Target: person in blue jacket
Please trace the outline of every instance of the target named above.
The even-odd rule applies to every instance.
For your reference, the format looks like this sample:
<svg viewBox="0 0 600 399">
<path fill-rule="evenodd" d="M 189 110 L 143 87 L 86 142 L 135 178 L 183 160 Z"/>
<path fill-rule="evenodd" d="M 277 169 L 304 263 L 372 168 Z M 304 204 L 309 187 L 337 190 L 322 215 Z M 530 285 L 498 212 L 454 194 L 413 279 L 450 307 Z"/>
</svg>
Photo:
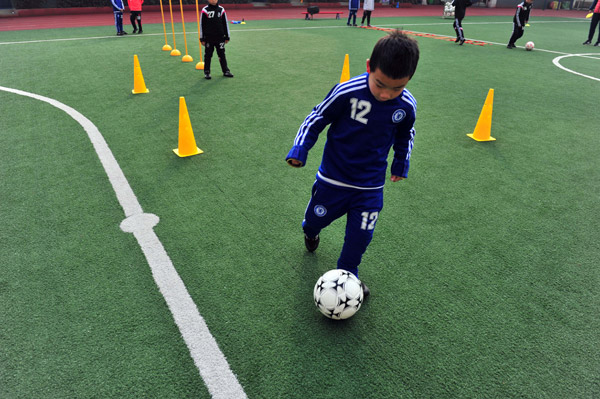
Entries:
<svg viewBox="0 0 600 399">
<path fill-rule="evenodd" d="M 351 26 L 350 22 L 353 17 L 353 21 L 352 26 L 357 26 L 356 21 L 357 16 L 357 12 L 360 7 L 360 0 L 349 0 L 349 14 L 347 22 L 347 26 Z"/>
<path fill-rule="evenodd" d="M 321 230 L 340 217 L 347 215 L 346 233 L 343 247 L 336 267 L 352 272 L 358 277 L 358 266 L 373 236 L 373 232 L 383 206 L 383 189 L 386 177 L 388 154 L 393 146 L 394 155 L 391 167 L 391 181 L 396 182 L 407 178 L 415 134 L 416 100 L 405 87 L 415 72 L 419 57 L 419 49 L 416 41 L 399 31 L 394 31 L 377 42 L 367 63 L 367 72 L 334 86 L 322 102 L 315 107 L 300 126 L 293 145 L 286 158 L 287 163 L 294 167 L 304 167 L 309 152 L 326 126 L 330 124 L 321 162 L 302 224 L 307 251 L 314 252 L 319 244 Z M 371 292 L 363 283 L 365 297 Z"/>
<path fill-rule="evenodd" d="M 123 0 L 111 0 L 115 22 L 115 26 L 117 31 L 117 36 L 121 36 L 127 34 L 123 29 L 123 17 L 124 5 Z"/>
</svg>

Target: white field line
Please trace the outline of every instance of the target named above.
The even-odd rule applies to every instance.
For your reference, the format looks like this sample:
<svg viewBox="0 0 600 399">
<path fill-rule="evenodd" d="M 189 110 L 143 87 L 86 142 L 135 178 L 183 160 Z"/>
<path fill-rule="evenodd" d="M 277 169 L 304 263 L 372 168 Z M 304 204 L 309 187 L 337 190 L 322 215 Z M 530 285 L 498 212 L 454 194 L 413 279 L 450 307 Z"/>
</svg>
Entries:
<svg viewBox="0 0 600 399">
<path fill-rule="evenodd" d="M 126 39 L 112 35 L 106 36 L 52 39 L 6 42 L 0 42 L 0 45 L 11 45 L 24 44 L 43 43 L 69 41 L 108 39 L 123 40 L 131 40 L 131 38 Z M 292 27 L 286 28 L 250 28 L 238 29 L 232 28 L 231 31 L 236 33 L 253 32 L 283 31 L 290 30 L 334 29 L 348 29 L 347 25 L 337 25 L 333 26 Z M 444 26 L 450 24 L 448 22 L 438 23 L 426 23 L 404 24 L 393 24 L 379 25 L 379 27 L 391 27 L 428 26 Z M 571 20 L 549 21 L 542 21 L 532 22 L 532 24 L 557 23 L 573 23 L 590 22 L 585 19 L 573 19 Z M 465 25 L 512 24 L 512 20 L 508 22 L 479 22 L 465 23 Z M 164 36 L 164 33 L 149 33 L 142 36 L 137 35 L 133 37 L 137 39 L 144 37 L 160 36 Z M 191 35 L 197 35 L 197 31 L 186 32 L 186 36 Z M 175 32 L 176 35 L 181 35 L 183 32 Z"/>
<path fill-rule="evenodd" d="M 65 112 L 83 127 L 93 145 L 126 216 L 120 226 L 123 231 L 134 234 L 150 266 L 154 279 L 168 306 L 204 382 L 213 398 L 223 399 L 246 398 L 246 394 L 233 373 L 198 310 L 153 228 L 159 221 L 158 216 L 144 212 L 115 158 L 99 130 L 90 120 L 74 109 L 56 100 L 32 93 L 0 86 L 0 90 L 43 101 Z"/>
<path fill-rule="evenodd" d="M 600 53 L 596 54 L 597 53 L 586 53 L 582 54 L 570 54 L 557 57 L 552 60 L 553 64 L 559 68 L 567 72 L 580 76 L 590 79 L 595 80 L 600 82 L 600 78 L 594 77 L 577 72 L 567 68 L 561 65 L 560 62 L 563 58 L 572 57 L 577 57 L 588 58 L 598 60 L 600 60 Z"/>
</svg>

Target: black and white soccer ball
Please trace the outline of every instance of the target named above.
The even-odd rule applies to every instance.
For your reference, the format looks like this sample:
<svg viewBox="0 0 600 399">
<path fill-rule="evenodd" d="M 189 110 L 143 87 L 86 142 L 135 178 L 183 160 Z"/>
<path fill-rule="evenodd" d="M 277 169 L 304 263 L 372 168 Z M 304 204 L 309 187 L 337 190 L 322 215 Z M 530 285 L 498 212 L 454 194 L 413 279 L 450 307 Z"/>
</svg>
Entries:
<svg viewBox="0 0 600 399">
<path fill-rule="evenodd" d="M 335 320 L 346 319 L 354 315 L 360 308 L 362 304 L 364 296 L 362 285 L 359 279 L 353 274 L 345 270 L 338 269 L 334 269 L 327 272 L 320 277 L 314 287 L 314 302 L 321 313 L 330 318 Z"/>
</svg>

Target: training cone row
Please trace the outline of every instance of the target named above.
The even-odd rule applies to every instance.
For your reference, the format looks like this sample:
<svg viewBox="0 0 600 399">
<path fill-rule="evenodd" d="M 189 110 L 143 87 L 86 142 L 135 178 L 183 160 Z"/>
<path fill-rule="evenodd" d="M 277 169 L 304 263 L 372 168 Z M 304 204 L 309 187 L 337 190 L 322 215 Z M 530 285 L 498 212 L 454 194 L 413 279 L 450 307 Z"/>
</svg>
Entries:
<svg viewBox="0 0 600 399">
<path fill-rule="evenodd" d="M 345 56 L 342 72 L 340 80 L 340 83 L 343 83 L 349 80 L 350 79 L 349 60 L 349 56 L 347 53 Z"/>
<path fill-rule="evenodd" d="M 189 116 L 186 103 L 184 97 L 180 97 L 179 106 L 179 129 L 178 148 L 173 150 L 179 157 L 186 157 L 203 153 L 201 149 L 197 147 Z M 135 94 L 148 93 L 149 91 L 146 87 L 137 55 L 134 55 L 134 88 L 131 93 Z"/>
<path fill-rule="evenodd" d="M 491 137 L 491 133 L 492 115 L 493 107 L 494 89 L 489 89 L 489 91 L 475 128 L 474 132 L 466 135 L 477 141 L 492 141 L 497 140 L 493 137 Z"/>
<path fill-rule="evenodd" d="M 201 149 L 197 147 L 188 112 L 184 97 L 180 97 L 179 106 L 179 131 L 178 148 L 173 150 L 175 154 L 181 157 L 187 157 L 203 153 Z"/>
</svg>

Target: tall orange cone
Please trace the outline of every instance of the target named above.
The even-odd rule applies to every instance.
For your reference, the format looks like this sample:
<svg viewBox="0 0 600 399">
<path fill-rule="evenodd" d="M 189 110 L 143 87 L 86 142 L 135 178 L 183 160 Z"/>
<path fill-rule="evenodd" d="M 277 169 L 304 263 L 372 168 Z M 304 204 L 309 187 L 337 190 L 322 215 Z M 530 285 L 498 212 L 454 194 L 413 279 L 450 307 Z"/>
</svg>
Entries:
<svg viewBox="0 0 600 399">
<path fill-rule="evenodd" d="M 162 1 L 164 0 L 159 0 L 161 15 L 163 27 L 164 34 L 165 40 L 165 44 L 162 48 L 163 51 L 171 51 L 172 49 L 172 47 L 168 44 L 167 40 L 167 36 L 165 23 L 164 16 L 163 6 Z"/>
<path fill-rule="evenodd" d="M 184 17 L 182 0 L 180 0 L 180 7 L 182 22 L 183 33 L 185 48 L 185 54 L 182 58 L 182 62 L 192 62 L 193 58 L 188 54 L 187 41 L 186 37 L 185 24 Z"/>
<path fill-rule="evenodd" d="M 170 53 L 171 56 L 180 56 L 181 52 L 176 48 L 176 44 L 174 28 L 173 15 L 172 8 L 172 4 L 171 0 L 169 0 L 169 6 L 171 22 L 173 39 L 173 48 Z"/>
<path fill-rule="evenodd" d="M 194 135 L 191 124 L 186 104 L 184 97 L 180 97 L 179 108 L 179 131 L 178 148 L 173 150 L 179 157 L 186 157 L 203 153 L 203 151 L 196 146 Z"/>
<path fill-rule="evenodd" d="M 350 79 L 349 60 L 349 55 L 347 54 L 346 53 L 344 61 L 343 68 L 340 80 L 340 83 L 343 83 L 349 80 Z"/>
<path fill-rule="evenodd" d="M 201 35 L 200 30 L 201 30 L 200 26 L 200 22 L 198 4 L 198 0 L 195 1 L 197 18 L 198 30 L 198 37 L 200 56 L 200 61 L 197 63 L 195 68 L 198 70 L 204 70 L 205 64 L 203 61 L 202 56 L 202 50 Z"/>
<path fill-rule="evenodd" d="M 134 55 L 134 88 L 131 93 L 136 94 L 147 93 L 150 91 L 146 87 L 141 69 L 137 55 Z"/>
<path fill-rule="evenodd" d="M 493 107 L 494 89 L 489 89 L 489 91 L 484 104 L 474 131 L 473 133 L 466 135 L 477 141 L 492 141 L 497 140 L 491 136 L 491 131 L 492 115 Z"/>
</svg>

